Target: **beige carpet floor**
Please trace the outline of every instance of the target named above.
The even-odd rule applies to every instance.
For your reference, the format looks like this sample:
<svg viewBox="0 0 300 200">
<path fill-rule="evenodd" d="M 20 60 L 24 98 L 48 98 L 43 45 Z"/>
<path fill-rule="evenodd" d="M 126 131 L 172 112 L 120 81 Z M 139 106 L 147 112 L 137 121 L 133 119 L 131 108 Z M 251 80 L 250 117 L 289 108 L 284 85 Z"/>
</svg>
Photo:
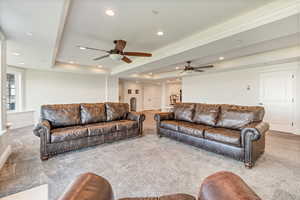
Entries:
<svg viewBox="0 0 300 200">
<path fill-rule="evenodd" d="M 292 135 L 274 132 L 269 132 L 266 139 L 266 152 L 258 161 L 253 169 L 246 169 L 241 162 L 180 143 L 167 138 L 157 138 L 155 134 L 154 123 L 151 119 L 153 112 L 147 115 L 145 127 L 145 136 L 142 137 L 84 149 L 59 155 L 42 163 L 39 158 L 39 138 L 33 135 L 31 127 L 11 131 L 9 138 L 13 147 L 13 153 L 4 167 L 0 172 L 0 197 L 18 192 L 44 184 L 49 184 L 49 200 L 56 200 L 70 182 L 78 175 L 85 172 L 93 172 L 107 178 L 113 186 L 116 198 L 138 196 L 151 196 L 181 192 L 196 195 L 204 178 L 217 171 L 226 170 L 239 174 L 264 200 L 300 200 L 300 137 Z"/>
</svg>

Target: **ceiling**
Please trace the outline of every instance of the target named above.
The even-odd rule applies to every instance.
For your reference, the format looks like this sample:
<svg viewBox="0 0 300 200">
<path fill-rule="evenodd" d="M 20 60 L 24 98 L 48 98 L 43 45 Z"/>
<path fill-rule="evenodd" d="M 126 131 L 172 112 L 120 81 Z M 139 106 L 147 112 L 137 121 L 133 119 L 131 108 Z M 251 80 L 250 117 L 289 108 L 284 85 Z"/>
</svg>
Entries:
<svg viewBox="0 0 300 200">
<path fill-rule="evenodd" d="M 28 0 L 24 1 L 16 0 L 0 0 L 0 25 L 7 39 L 7 63 L 14 66 L 44 69 L 45 68 L 51 68 L 55 59 L 55 53 L 57 46 L 57 40 L 59 32 L 61 28 L 61 17 L 64 10 L 65 2 L 61 0 Z M 15 53 L 19 54 L 21 55 L 12 55 Z"/>
<path fill-rule="evenodd" d="M 193 66 L 198 66 L 210 64 L 216 64 L 224 61 L 246 56 L 253 55 L 278 49 L 286 48 L 291 46 L 300 45 L 300 27 L 298 23 L 300 15 L 294 15 L 292 16 L 258 28 L 229 37 L 217 41 L 200 47 L 184 53 L 172 57 L 174 58 L 168 58 L 166 62 L 172 60 L 171 65 L 165 64 L 164 66 L 161 64 L 157 64 L 158 68 L 145 66 L 143 72 L 144 73 L 150 73 L 156 74 L 174 71 L 176 67 L 180 67 L 180 71 L 189 59 L 191 61 Z M 224 57 L 224 60 L 220 61 L 218 57 Z M 164 62 L 161 60 L 157 62 Z M 183 60 L 183 62 L 179 61 Z"/>
<path fill-rule="evenodd" d="M 250 2 L 243 0 L 218 1 L 172 0 L 153 0 L 149 1 L 145 0 L 113 0 L 109 1 L 87 0 L 73 0 L 69 12 L 59 53 L 57 60 L 64 62 L 73 60 L 77 63 L 85 65 L 95 65 L 100 64 L 105 67 L 110 68 L 122 64 L 118 61 L 114 61 L 110 59 L 106 59 L 99 61 L 92 61 L 93 58 L 104 54 L 100 52 L 88 51 L 83 51 L 77 48 L 76 45 L 90 46 L 97 48 L 110 50 L 113 46 L 113 40 L 122 39 L 129 41 L 125 50 L 132 51 L 142 51 L 151 52 L 173 42 L 183 38 L 197 31 L 202 30 L 265 4 L 270 1 L 262 0 L 254 0 Z M 111 9 L 115 11 L 115 16 L 111 17 L 105 14 L 105 9 Z M 156 31 L 162 31 L 166 34 L 161 37 L 156 35 Z"/>
<path fill-rule="evenodd" d="M 223 24 L 231 23 L 232 20 L 252 13 L 261 19 L 263 11 L 254 13 L 261 8 L 274 10 L 291 6 L 296 0 L 285 1 L 281 0 L 276 1 L 272 0 L 232 0 L 228 1 L 220 0 L 184 0 L 150 0 L 101 0 L 28 0 L 24 1 L 14 0 L 1 0 L 0 5 L 0 26 L 7 38 L 7 61 L 9 65 L 27 68 L 34 68 L 44 70 L 53 70 L 68 71 L 78 73 L 106 73 L 114 70 L 120 77 L 129 77 L 134 73 L 146 74 L 150 72 L 156 74 L 167 72 L 182 64 L 187 60 L 193 60 L 196 65 L 218 62 L 218 57 L 223 56 L 227 59 L 235 58 L 291 46 L 297 42 L 299 30 L 299 16 L 295 15 L 286 18 L 282 15 L 277 14 L 272 23 L 265 23 L 249 30 L 239 32 L 215 41 L 201 44 L 199 38 L 194 40 L 198 45 L 185 50 L 182 45 L 187 41 L 193 44 L 193 39 L 198 34 Z M 152 58 L 138 58 L 130 65 L 107 58 L 99 61 L 92 61 L 96 57 L 102 55 L 102 52 L 84 50 L 80 50 L 77 45 L 87 46 L 109 50 L 113 48 L 113 42 L 116 38 L 127 40 L 126 51 L 142 51 L 154 53 Z M 114 17 L 105 14 L 106 9 L 112 9 L 115 13 Z M 158 36 L 156 31 L 164 31 L 164 36 Z M 103 70 L 95 70 L 98 65 L 102 66 Z"/>
</svg>

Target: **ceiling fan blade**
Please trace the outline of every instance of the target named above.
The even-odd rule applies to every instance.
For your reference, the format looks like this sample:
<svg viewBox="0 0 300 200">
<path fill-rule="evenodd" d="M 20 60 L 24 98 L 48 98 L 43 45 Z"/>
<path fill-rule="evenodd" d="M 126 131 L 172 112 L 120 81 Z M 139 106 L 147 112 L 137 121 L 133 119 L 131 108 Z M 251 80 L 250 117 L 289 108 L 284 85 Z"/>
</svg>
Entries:
<svg viewBox="0 0 300 200">
<path fill-rule="evenodd" d="M 196 69 L 192 70 L 196 72 L 204 72 L 204 70 Z"/>
<path fill-rule="evenodd" d="M 132 61 L 132 60 L 125 56 L 122 58 L 123 61 L 127 63 L 131 63 Z"/>
<path fill-rule="evenodd" d="M 90 47 L 82 46 L 77 46 L 77 47 L 85 49 L 92 50 L 100 51 L 109 53 L 109 51 L 101 49 L 94 48 Z"/>
<path fill-rule="evenodd" d="M 199 69 L 212 68 L 215 66 L 211 65 L 207 65 L 207 66 L 193 67 L 195 69 Z"/>
<path fill-rule="evenodd" d="M 149 53 L 137 52 L 123 52 L 123 55 L 130 56 L 135 56 L 146 57 L 150 57 L 153 55 Z"/>
<path fill-rule="evenodd" d="M 122 52 L 126 45 L 126 41 L 122 40 L 116 40 L 114 41 L 115 45 L 115 49 L 121 52 Z"/>
<path fill-rule="evenodd" d="M 97 60 L 103 59 L 104 58 L 109 57 L 109 54 L 107 55 L 102 56 L 92 59 L 96 61 Z"/>
</svg>

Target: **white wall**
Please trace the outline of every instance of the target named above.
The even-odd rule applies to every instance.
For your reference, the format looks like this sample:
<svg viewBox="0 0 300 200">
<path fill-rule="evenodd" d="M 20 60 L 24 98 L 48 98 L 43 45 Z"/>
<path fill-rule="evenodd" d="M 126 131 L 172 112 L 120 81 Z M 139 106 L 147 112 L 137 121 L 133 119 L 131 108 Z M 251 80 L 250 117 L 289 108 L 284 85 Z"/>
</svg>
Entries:
<svg viewBox="0 0 300 200">
<path fill-rule="evenodd" d="M 293 67 L 298 67 L 298 71 L 296 75 L 298 82 L 297 86 L 298 96 L 299 97 L 300 93 L 300 74 L 299 63 L 286 63 L 288 64 L 283 64 L 266 67 L 250 69 L 216 73 L 212 74 L 208 74 L 197 76 L 192 76 L 184 77 L 182 81 L 183 83 L 182 87 L 183 95 L 183 102 L 194 102 L 215 103 L 220 104 L 225 103 L 229 104 L 252 105 L 259 105 L 259 76 L 260 72 L 264 70 L 284 68 Z M 299 112 L 300 108 L 300 99 L 296 96 L 297 102 L 297 114 L 296 125 L 300 130 L 300 116 Z M 246 89 L 250 86 L 250 90 Z"/>
<path fill-rule="evenodd" d="M 104 102 L 106 99 L 106 77 L 102 75 L 75 74 L 62 72 L 56 72 L 33 70 L 25 70 L 25 83 L 26 87 L 25 96 L 25 100 L 26 110 L 32 110 L 36 111 L 36 121 L 39 116 L 40 106 L 44 104 L 64 104 L 69 103 L 100 102 Z"/>
<path fill-rule="evenodd" d="M 9 126 L 9 129 L 16 129 L 24 127 L 31 126 L 35 123 L 34 118 L 35 120 L 35 112 L 33 111 L 23 111 L 19 112 L 11 112 L 7 114 L 7 122 Z"/>
<path fill-rule="evenodd" d="M 296 133 L 300 135 L 300 62 L 298 62 L 298 68 L 296 77 L 297 81 L 296 79 L 297 84 L 296 86 L 297 96 L 295 97 L 296 103 L 296 109 L 297 107 L 296 112 L 297 123 L 296 126 L 297 124 L 297 129 Z"/>
<path fill-rule="evenodd" d="M 156 82 L 139 82 L 126 80 L 122 80 L 119 85 L 120 90 L 119 91 L 119 96 L 121 96 L 121 101 L 130 104 L 130 98 L 135 97 L 137 98 L 137 111 L 148 110 L 156 110 L 160 109 L 165 110 L 165 106 L 169 106 L 170 102 L 169 97 L 174 94 L 179 94 L 181 87 L 181 82 L 173 82 L 171 83 L 164 81 L 162 83 Z M 134 93 L 137 88 L 140 92 L 138 95 Z M 132 89 L 132 94 L 128 94 L 128 89 Z"/>
<path fill-rule="evenodd" d="M 107 90 L 106 96 L 107 94 L 106 99 L 106 101 L 111 102 L 119 102 L 119 95 L 118 97 L 119 91 L 119 78 L 115 76 L 106 76 L 107 80 L 107 85 L 106 92 Z"/>
<path fill-rule="evenodd" d="M 179 83 L 166 83 L 166 90 L 165 101 L 165 105 L 168 106 L 170 105 L 170 96 L 173 95 L 178 95 L 178 96 L 180 95 L 180 91 L 182 86 L 181 83 L 177 82 Z"/>
<path fill-rule="evenodd" d="M 144 109 L 143 106 L 143 87 L 141 83 L 137 83 L 133 81 L 122 81 L 123 95 L 123 102 L 128 103 L 130 106 L 130 99 L 133 97 L 135 97 L 137 101 L 137 111 L 142 111 Z M 128 94 L 128 89 L 131 89 L 132 93 L 130 94 Z M 135 94 L 135 90 L 139 90 L 139 94 Z"/>
<path fill-rule="evenodd" d="M 215 103 L 219 104 L 226 103 L 230 104 L 253 105 L 258 105 L 259 101 L 259 79 L 257 71 L 248 70 L 244 71 L 236 71 L 221 73 L 189 77 L 183 77 L 183 102 L 194 102 Z M 248 86 L 250 86 L 250 90 L 246 90 Z"/>
</svg>

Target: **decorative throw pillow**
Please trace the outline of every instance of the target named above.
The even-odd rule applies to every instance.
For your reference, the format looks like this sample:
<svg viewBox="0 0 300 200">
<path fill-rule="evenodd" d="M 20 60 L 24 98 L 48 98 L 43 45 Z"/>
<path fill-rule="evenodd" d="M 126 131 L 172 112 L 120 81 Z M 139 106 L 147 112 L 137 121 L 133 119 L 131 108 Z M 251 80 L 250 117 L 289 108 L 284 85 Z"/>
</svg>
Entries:
<svg viewBox="0 0 300 200">
<path fill-rule="evenodd" d="M 221 113 L 218 121 L 217 124 L 218 127 L 221 127 L 233 129 L 240 130 L 245 126 L 253 122 L 258 122 L 262 121 L 264 114 L 264 109 L 263 107 L 253 106 L 244 106 L 226 105 L 222 105 L 221 109 Z"/>
<path fill-rule="evenodd" d="M 177 103 L 179 104 L 175 104 L 174 109 L 174 117 L 176 120 L 180 120 L 184 121 L 193 122 L 193 118 L 195 106 L 195 104 L 191 103 Z"/>
<path fill-rule="evenodd" d="M 129 105 L 126 103 L 114 103 L 108 102 L 110 103 L 105 103 L 106 108 L 107 120 L 108 121 L 119 120 L 126 119 L 127 115 L 129 111 Z"/>
<path fill-rule="evenodd" d="M 54 105 L 43 105 L 41 108 L 41 118 L 49 121 L 52 127 L 56 128 L 61 127 L 67 126 L 78 125 L 80 124 L 80 105 L 78 104 L 56 104 Z"/>
<path fill-rule="evenodd" d="M 83 124 L 85 124 L 94 123 L 107 121 L 106 120 L 105 103 L 85 103 L 85 104 L 81 104 L 81 123 Z"/>
<path fill-rule="evenodd" d="M 196 104 L 194 117 L 193 120 L 196 123 L 203 124 L 211 126 L 215 126 L 217 122 L 219 113 L 220 113 L 220 105 L 210 104 L 204 104 L 198 103 L 200 104 Z"/>
</svg>

